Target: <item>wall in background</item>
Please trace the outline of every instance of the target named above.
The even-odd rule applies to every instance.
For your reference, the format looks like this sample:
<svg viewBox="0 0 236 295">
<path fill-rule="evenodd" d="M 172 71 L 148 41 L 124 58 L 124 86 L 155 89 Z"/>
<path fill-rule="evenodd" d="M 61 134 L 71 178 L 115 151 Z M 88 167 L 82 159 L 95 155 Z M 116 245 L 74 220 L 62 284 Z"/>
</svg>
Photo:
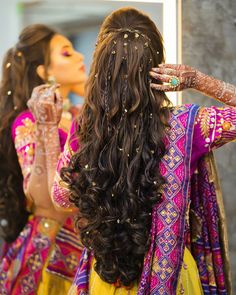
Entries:
<svg viewBox="0 0 236 295">
<path fill-rule="evenodd" d="M 0 62 L 2 65 L 2 59 L 6 51 L 16 43 L 19 32 L 21 28 L 21 7 L 18 3 L 18 0 L 11 0 L 7 1 L 3 0 L 0 0 Z"/>
<path fill-rule="evenodd" d="M 232 84 L 236 85 L 236 0 L 182 0 L 183 14 L 183 63 L 188 64 L 197 68 L 205 73 L 216 77 Z M 236 147 L 235 143 L 231 143 L 216 151 L 217 162 L 219 170 L 219 174 L 222 186 L 228 224 L 229 243 L 231 262 L 233 277 L 232 281 L 234 288 L 233 294 L 236 294 L 236 200 Z M 209 98 L 204 97 L 198 93 L 186 91 L 183 95 L 183 103 L 194 103 L 205 106 L 216 105 L 220 105 L 219 103 Z"/>
</svg>

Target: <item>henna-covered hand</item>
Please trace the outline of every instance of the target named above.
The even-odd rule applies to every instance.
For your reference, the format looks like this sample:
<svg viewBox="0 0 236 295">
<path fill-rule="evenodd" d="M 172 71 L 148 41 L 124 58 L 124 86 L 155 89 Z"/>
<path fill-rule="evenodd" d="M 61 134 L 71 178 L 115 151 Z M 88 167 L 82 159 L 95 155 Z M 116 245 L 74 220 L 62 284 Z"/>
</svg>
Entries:
<svg viewBox="0 0 236 295">
<path fill-rule="evenodd" d="M 153 68 L 150 72 L 150 76 L 158 81 L 162 82 L 165 84 L 161 84 L 151 83 L 151 87 L 157 90 L 164 91 L 180 91 L 189 88 L 194 88 L 196 87 L 197 75 L 197 70 L 192 67 L 185 65 L 164 64 L 160 64 L 157 68 Z M 176 85 L 172 85 L 171 82 L 173 78 L 177 81 Z"/>
<path fill-rule="evenodd" d="M 198 91 L 204 94 L 230 106 L 236 106 L 236 86 L 214 78 L 203 73 L 189 66 L 185 65 L 162 64 L 157 68 L 153 68 L 150 73 L 150 76 L 156 79 L 157 81 L 165 83 L 165 84 L 150 83 L 152 88 L 161 91 L 180 91 L 189 88 L 193 88 Z"/>
<path fill-rule="evenodd" d="M 34 116 L 37 123 L 42 124 L 53 125 L 57 125 L 60 121 L 63 107 L 62 106 L 62 98 L 60 94 L 57 89 L 59 88 L 59 85 L 47 86 L 49 85 L 41 85 L 39 86 L 34 88 L 32 95 L 27 104 L 29 108 L 32 112 Z"/>
</svg>

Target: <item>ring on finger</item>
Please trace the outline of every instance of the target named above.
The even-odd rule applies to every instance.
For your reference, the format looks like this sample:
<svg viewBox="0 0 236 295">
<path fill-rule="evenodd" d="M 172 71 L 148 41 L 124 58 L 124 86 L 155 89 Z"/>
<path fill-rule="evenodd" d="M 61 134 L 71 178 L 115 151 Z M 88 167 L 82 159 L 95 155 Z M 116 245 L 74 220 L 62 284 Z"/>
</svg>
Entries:
<svg viewBox="0 0 236 295">
<path fill-rule="evenodd" d="M 174 76 L 173 76 L 169 79 L 169 83 L 170 87 L 174 88 L 179 86 L 180 85 L 180 81 L 178 77 Z"/>
</svg>

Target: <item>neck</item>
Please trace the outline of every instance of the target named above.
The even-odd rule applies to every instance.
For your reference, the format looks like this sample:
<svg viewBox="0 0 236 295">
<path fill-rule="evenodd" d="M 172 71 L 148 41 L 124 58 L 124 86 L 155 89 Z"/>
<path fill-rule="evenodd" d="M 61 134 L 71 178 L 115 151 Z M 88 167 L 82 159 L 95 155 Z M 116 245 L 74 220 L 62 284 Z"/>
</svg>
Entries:
<svg viewBox="0 0 236 295">
<path fill-rule="evenodd" d="M 69 86 L 60 86 L 59 90 L 60 88 L 60 93 L 63 99 L 64 99 L 68 98 L 69 92 L 70 94 L 71 87 Z"/>
</svg>

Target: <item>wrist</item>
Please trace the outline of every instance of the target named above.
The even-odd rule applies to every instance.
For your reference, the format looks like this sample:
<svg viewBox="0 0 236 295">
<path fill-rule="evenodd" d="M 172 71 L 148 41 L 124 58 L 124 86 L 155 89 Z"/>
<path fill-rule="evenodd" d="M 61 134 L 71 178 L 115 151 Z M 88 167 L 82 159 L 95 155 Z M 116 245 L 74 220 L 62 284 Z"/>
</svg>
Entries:
<svg viewBox="0 0 236 295">
<path fill-rule="evenodd" d="M 51 124 L 46 123 L 36 122 L 36 124 L 37 130 L 38 130 L 42 133 L 46 131 L 49 131 L 58 130 L 58 125 L 55 123 L 49 123 Z"/>
<path fill-rule="evenodd" d="M 50 122 L 40 121 L 36 121 L 36 124 L 39 126 L 43 126 L 41 127 L 46 126 L 56 126 L 57 127 L 58 126 L 57 122 Z"/>
<path fill-rule="evenodd" d="M 207 77 L 206 75 L 201 72 L 197 70 L 195 72 L 195 77 L 193 79 L 192 87 L 190 87 L 198 91 L 201 91 L 201 85 L 200 81 L 201 81 Z"/>
</svg>

